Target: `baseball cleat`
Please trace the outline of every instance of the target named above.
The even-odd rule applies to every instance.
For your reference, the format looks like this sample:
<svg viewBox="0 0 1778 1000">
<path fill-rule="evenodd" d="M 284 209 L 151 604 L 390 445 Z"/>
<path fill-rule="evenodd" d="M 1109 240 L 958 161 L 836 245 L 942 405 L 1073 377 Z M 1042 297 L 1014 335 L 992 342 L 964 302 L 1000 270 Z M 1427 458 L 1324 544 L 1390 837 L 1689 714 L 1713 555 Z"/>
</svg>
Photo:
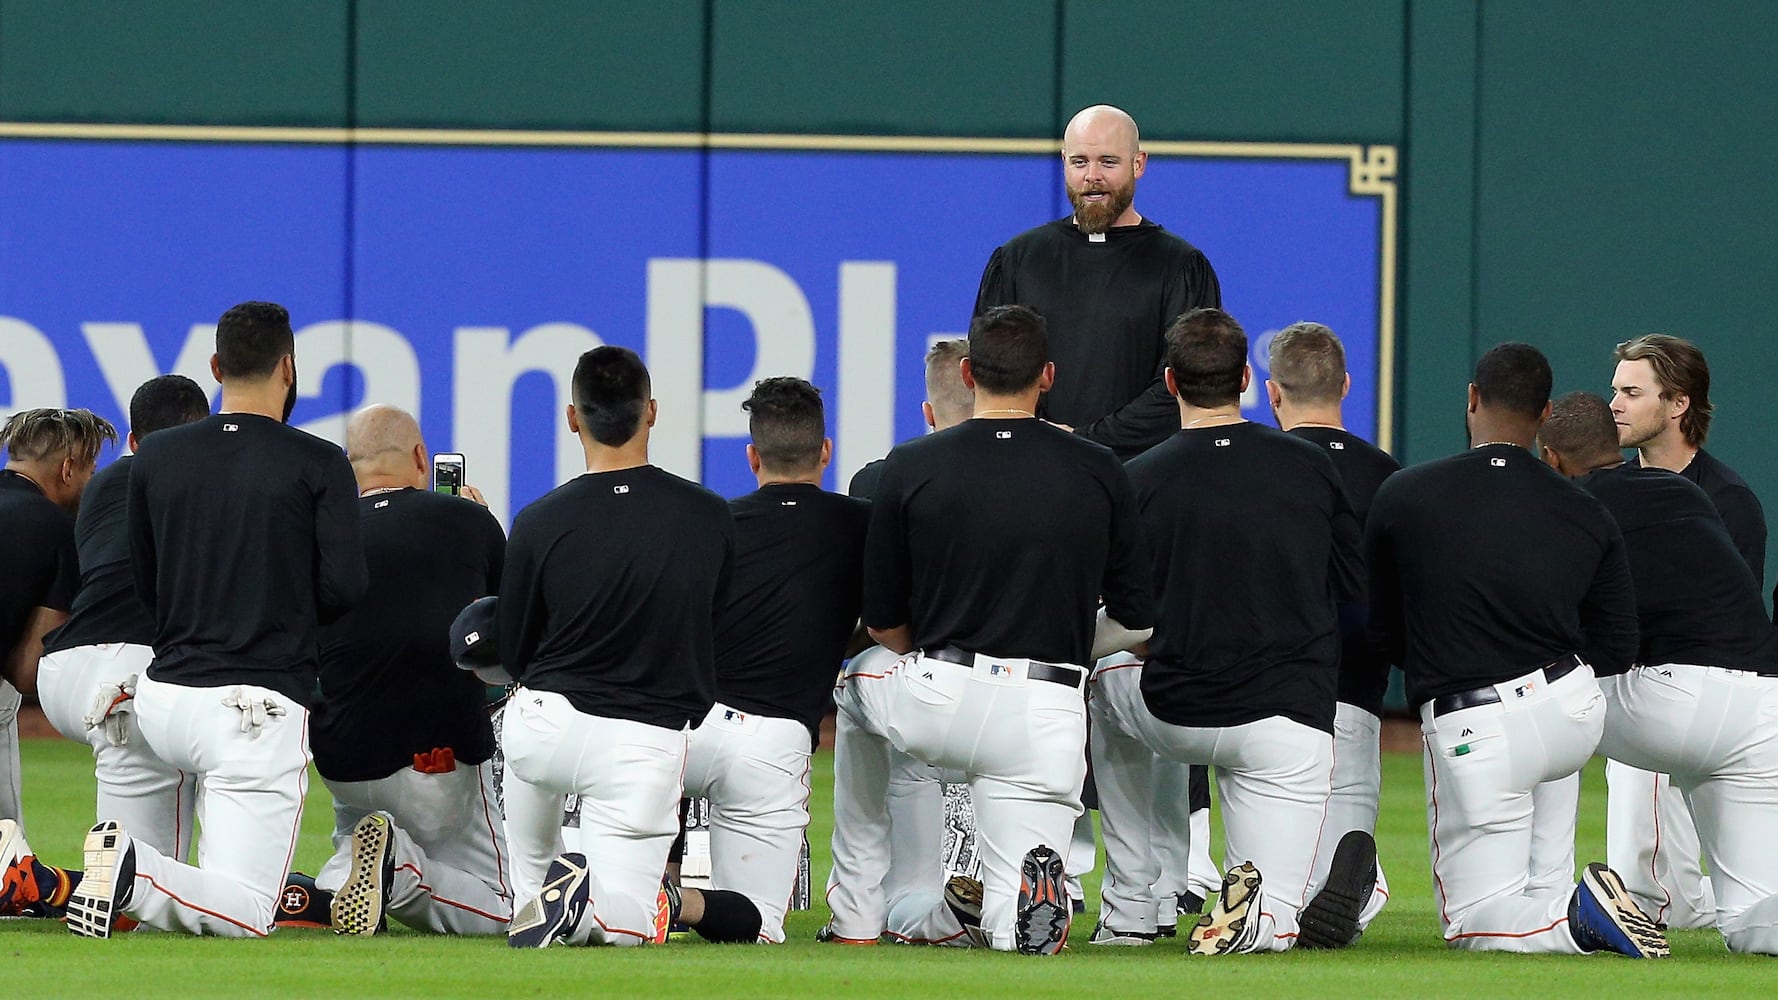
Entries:
<svg viewBox="0 0 1778 1000">
<path fill-rule="evenodd" d="M 1634 958 L 1667 958 L 1670 954 L 1668 943 L 1662 931 L 1636 904 L 1619 876 L 1603 863 L 1593 862 L 1586 867 L 1569 905 L 1570 933 L 1584 951 L 1610 951 Z"/>
<path fill-rule="evenodd" d="M 331 906 L 333 894 L 318 888 L 313 877 L 299 872 L 288 873 L 273 921 L 279 929 L 330 929 L 332 925 Z"/>
<path fill-rule="evenodd" d="M 1095 928 L 1089 940 L 1090 945 L 1122 947 L 1139 947 L 1153 945 L 1159 932 L 1124 931 L 1114 930 L 1101 922 Z"/>
<path fill-rule="evenodd" d="M 1375 888 L 1377 867 L 1376 845 L 1372 836 L 1361 830 L 1351 830 L 1342 837 L 1336 847 L 1325 883 L 1299 914 L 1299 933 L 1296 946 L 1313 949 L 1334 949 L 1345 948 L 1355 942 L 1361 932 L 1358 921 Z"/>
<path fill-rule="evenodd" d="M 1221 889 L 1211 901 L 1211 908 L 1202 915 L 1189 934 L 1187 949 L 1189 954 L 1218 955 L 1248 950 L 1257 936 L 1258 921 L 1249 919 L 1250 914 L 1257 917 L 1256 906 L 1260 900 L 1261 874 L 1249 860 L 1225 873 Z"/>
<path fill-rule="evenodd" d="M 104 939 L 116 930 L 131 897 L 136 870 L 134 844 L 116 821 L 104 821 L 91 828 L 84 842 L 84 875 L 79 885 L 68 898 L 66 920 L 69 931 L 78 936 Z"/>
<path fill-rule="evenodd" d="M 387 813 L 373 812 L 363 817 L 353 829 L 350 841 L 351 865 L 348 877 L 333 897 L 330 907 L 330 923 L 335 933 L 340 935 L 369 936 L 387 929 L 386 911 L 393 884 L 394 866 L 392 821 Z"/>
<path fill-rule="evenodd" d="M 1026 853 L 1022 863 L 1014 930 L 1015 948 L 1019 953 L 1033 955 L 1054 955 L 1065 946 L 1072 914 L 1066 886 L 1066 875 L 1062 857 L 1053 849 L 1040 844 Z"/>
<path fill-rule="evenodd" d="M 578 853 L 566 853 L 552 861 L 548 869 L 539 895 L 524 905 L 515 915 L 509 929 L 508 944 L 514 948 L 544 948 L 558 940 L 565 939 L 589 905 L 588 870 L 585 856 Z"/>
<path fill-rule="evenodd" d="M 682 903 L 679 888 L 664 877 L 657 893 L 656 906 L 649 943 L 656 944 L 664 944 L 668 939 L 673 926 L 677 922 Z"/>
<path fill-rule="evenodd" d="M 1179 914 L 1187 914 L 1195 916 L 1201 914 L 1206 900 L 1205 896 L 1191 890 L 1176 895 L 1176 907 Z"/>
<path fill-rule="evenodd" d="M 21 826 L 13 819 L 0 820 L 0 916 L 16 916 L 21 914 L 26 906 L 38 901 L 41 894 L 35 870 L 35 859 Z"/>
<path fill-rule="evenodd" d="M 971 945 L 975 947 L 987 947 L 987 941 L 981 925 L 982 915 L 983 887 L 978 879 L 957 874 L 946 881 L 943 893 L 944 903 L 959 923 Z"/>
</svg>

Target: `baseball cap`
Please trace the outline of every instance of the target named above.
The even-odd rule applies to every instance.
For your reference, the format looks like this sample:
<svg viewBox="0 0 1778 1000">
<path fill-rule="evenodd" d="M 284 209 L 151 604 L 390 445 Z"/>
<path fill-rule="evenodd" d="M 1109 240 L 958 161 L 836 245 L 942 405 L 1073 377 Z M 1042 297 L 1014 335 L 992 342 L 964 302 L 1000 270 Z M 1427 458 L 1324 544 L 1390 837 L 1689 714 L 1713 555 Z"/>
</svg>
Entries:
<svg viewBox="0 0 1778 1000">
<path fill-rule="evenodd" d="M 496 671 L 504 677 L 497 646 L 496 621 L 497 597 L 487 596 L 474 601 L 464 608 L 452 623 L 449 642 L 451 659 L 462 669 L 473 671 L 486 682 L 487 675 Z M 508 679 L 491 683 L 508 683 Z"/>
</svg>

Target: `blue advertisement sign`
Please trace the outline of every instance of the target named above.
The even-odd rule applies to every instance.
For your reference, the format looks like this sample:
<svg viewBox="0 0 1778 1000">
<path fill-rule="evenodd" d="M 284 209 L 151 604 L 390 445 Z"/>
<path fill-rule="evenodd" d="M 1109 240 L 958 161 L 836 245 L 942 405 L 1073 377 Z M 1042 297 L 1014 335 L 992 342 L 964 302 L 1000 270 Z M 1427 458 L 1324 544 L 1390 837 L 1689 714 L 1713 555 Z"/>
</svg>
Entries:
<svg viewBox="0 0 1778 1000">
<path fill-rule="evenodd" d="M 432 450 L 465 452 L 469 476 L 503 519 L 582 468 L 578 445 L 566 427 L 567 381 L 579 353 L 601 343 L 634 347 L 650 364 L 661 412 L 652 443 L 656 462 L 731 497 L 750 490 L 741 402 L 757 378 L 797 374 L 822 386 L 837 450 L 829 485 L 921 431 L 922 357 L 932 339 L 965 333 L 983 265 L 995 247 L 1020 231 L 1068 213 L 1055 154 L 847 150 L 482 147 L 0 139 L 0 414 L 35 405 L 87 406 L 123 425 L 129 396 L 143 380 L 172 370 L 208 387 L 215 318 L 236 301 L 267 298 L 287 305 L 298 332 L 299 402 L 292 422 L 338 442 L 348 413 L 372 401 L 414 410 Z M 1300 318 L 1328 323 L 1346 342 L 1354 386 L 1345 412 L 1354 432 L 1375 439 L 1379 426 L 1379 368 L 1387 334 L 1392 210 L 1360 181 L 1358 147 L 1333 147 L 1330 155 L 1153 155 L 1136 197 L 1139 211 L 1203 248 L 1221 277 L 1225 306 L 1247 326 L 1262 379 L 1266 335 Z M 1269 420 L 1258 384 L 1246 400 L 1250 416 Z"/>
</svg>

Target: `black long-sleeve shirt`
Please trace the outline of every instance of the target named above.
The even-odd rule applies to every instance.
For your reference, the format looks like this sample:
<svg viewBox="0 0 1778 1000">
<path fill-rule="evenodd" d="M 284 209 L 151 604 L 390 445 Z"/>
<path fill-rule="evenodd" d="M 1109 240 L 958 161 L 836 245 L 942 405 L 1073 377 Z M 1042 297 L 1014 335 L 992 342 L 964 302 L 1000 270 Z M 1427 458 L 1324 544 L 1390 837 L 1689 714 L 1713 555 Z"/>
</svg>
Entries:
<svg viewBox="0 0 1778 1000">
<path fill-rule="evenodd" d="M 527 688 L 561 694 L 581 713 L 676 729 L 701 721 L 715 700 L 713 621 L 727 599 L 735 549 L 734 522 L 726 501 L 702 487 L 651 465 L 617 471 L 582 474 L 526 507 L 513 522 L 497 613 L 501 663 Z"/>
<path fill-rule="evenodd" d="M 76 598 L 80 571 L 75 540 L 75 519 L 50 499 L 27 477 L 13 470 L 0 470 L 0 552 L 5 554 L 0 566 L 0 659 L 10 654 L 20 641 L 33 611 L 38 607 L 67 612 Z"/>
<path fill-rule="evenodd" d="M 810 484 L 770 484 L 729 502 L 734 516 L 736 548 L 728 601 L 716 618 L 715 649 L 717 700 L 736 709 L 800 721 L 815 734 L 831 700 L 834 681 L 860 616 L 863 552 L 870 507 L 867 502 L 834 494 Z"/>
<path fill-rule="evenodd" d="M 319 698 L 311 724 L 311 744 L 316 765 L 322 776 L 335 781 L 378 780 L 414 764 L 416 755 L 448 747 L 458 763 L 478 765 L 492 756 L 494 741 L 483 682 L 454 664 L 449 651 L 449 628 L 456 617 L 470 602 L 499 591 L 506 539 L 497 520 L 481 506 L 462 498 L 410 488 L 369 494 L 358 501 L 370 587 L 351 612 L 322 630 Z"/>
<path fill-rule="evenodd" d="M 132 456 L 124 456 L 94 475 L 83 494 L 74 534 L 80 565 L 80 587 L 74 598 L 68 622 L 45 638 L 45 654 L 81 646 L 108 643 L 152 644 L 155 633 L 154 617 L 137 596 L 129 555 L 127 507 Z"/>
<path fill-rule="evenodd" d="M 1179 428 L 1178 407 L 1162 382 L 1166 330 L 1178 316 L 1194 308 L 1221 306 L 1220 285 L 1210 262 L 1195 246 L 1151 221 L 1109 230 L 1101 241 L 1089 237 L 1066 218 L 1023 232 L 994 251 L 982 275 L 974 312 L 978 316 L 993 306 L 1017 304 L 1032 308 L 1046 319 L 1052 359 L 1056 366 L 1055 385 L 1043 398 L 1039 415 L 1074 427 L 1079 436 L 1104 444 L 1126 460 L 1167 438 Z"/>
<path fill-rule="evenodd" d="M 1337 700 L 1380 716 L 1387 691 L 1390 663 L 1369 641 L 1368 634 L 1368 593 L 1340 605 L 1341 659 Z M 1376 492 L 1383 482 L 1402 467 L 1393 457 L 1344 429 L 1314 426 L 1297 426 L 1288 433 L 1322 446 L 1338 471 L 1348 499 L 1362 531 Z"/>
<path fill-rule="evenodd" d="M 872 504 L 865 559 L 864 623 L 878 630 L 910 625 L 915 645 L 926 650 L 948 645 L 996 656 L 1085 665 L 1090 657 L 1097 607 L 1101 594 L 1110 617 L 1135 630 L 1151 626 L 1154 612 L 1140 521 L 1127 476 L 1112 451 L 1036 419 L 972 419 L 952 428 L 898 445 L 886 459 Z"/>
<path fill-rule="evenodd" d="M 1599 501 L 1546 466 L 1523 447 L 1494 444 L 1403 470 L 1388 479 L 1377 492 L 1365 531 L 1370 584 L 1372 636 L 1404 670 L 1411 704 L 1520 677 L 1570 654 L 1580 654 L 1601 674 L 1621 672 L 1631 661 L 1638 645 L 1636 607 L 1626 550 L 1617 524 Z"/>
<path fill-rule="evenodd" d="M 1698 664 L 1778 674 L 1778 631 L 1766 617 L 1760 585 L 1740 558 L 1720 516 L 1705 492 L 1682 477 L 1664 471 L 1626 466 L 1592 473 L 1576 481 L 1605 505 L 1620 527 L 1627 547 L 1640 623 L 1638 661 L 1647 664 Z"/>
<path fill-rule="evenodd" d="M 354 476 L 344 453 L 335 445 L 262 415 L 226 413 L 156 433 L 143 440 L 130 470 L 128 508 L 130 557 L 139 599 L 154 611 L 156 656 L 147 674 L 155 680 L 199 688 L 249 683 L 278 691 L 302 705 L 310 704 L 317 681 L 320 626 L 341 617 L 364 593 L 367 583 Z"/>
<path fill-rule="evenodd" d="M 1331 733 L 1340 653 L 1338 602 L 1356 597 L 1362 588 L 1361 531 L 1332 461 L 1314 445 L 1255 423 L 1184 430 L 1127 465 L 1151 551 L 1158 611 L 1141 688 L 1154 716 L 1178 726 L 1229 727 L 1279 715 Z"/>
<path fill-rule="evenodd" d="M 1762 506 L 1756 495 L 1737 472 L 1701 448 L 1678 475 L 1698 485 L 1707 495 L 1718 512 L 1738 553 L 1763 588 L 1764 566 L 1768 533 Z M 1629 463 L 1632 467 L 1640 466 L 1640 456 L 1634 456 Z"/>
</svg>

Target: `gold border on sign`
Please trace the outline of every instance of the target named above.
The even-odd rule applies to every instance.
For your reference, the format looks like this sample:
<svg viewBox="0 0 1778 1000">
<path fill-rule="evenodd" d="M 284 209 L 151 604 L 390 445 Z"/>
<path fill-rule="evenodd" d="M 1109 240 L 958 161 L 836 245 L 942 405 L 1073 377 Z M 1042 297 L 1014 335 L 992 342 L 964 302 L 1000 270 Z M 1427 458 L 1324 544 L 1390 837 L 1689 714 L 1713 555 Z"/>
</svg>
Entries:
<svg viewBox="0 0 1778 1000">
<path fill-rule="evenodd" d="M 1061 147 L 1055 139 L 668 132 L 567 132 L 535 130 L 164 125 L 0 122 L 0 139 L 23 139 L 332 145 L 395 145 L 484 147 L 629 148 L 995 154 L 1056 154 Z M 1393 451 L 1395 411 L 1398 150 L 1392 145 L 1265 142 L 1149 141 L 1143 147 L 1153 156 L 1188 158 L 1342 160 L 1348 163 L 1348 193 L 1378 198 L 1381 210 L 1378 289 L 1377 444 L 1386 451 Z"/>
</svg>

